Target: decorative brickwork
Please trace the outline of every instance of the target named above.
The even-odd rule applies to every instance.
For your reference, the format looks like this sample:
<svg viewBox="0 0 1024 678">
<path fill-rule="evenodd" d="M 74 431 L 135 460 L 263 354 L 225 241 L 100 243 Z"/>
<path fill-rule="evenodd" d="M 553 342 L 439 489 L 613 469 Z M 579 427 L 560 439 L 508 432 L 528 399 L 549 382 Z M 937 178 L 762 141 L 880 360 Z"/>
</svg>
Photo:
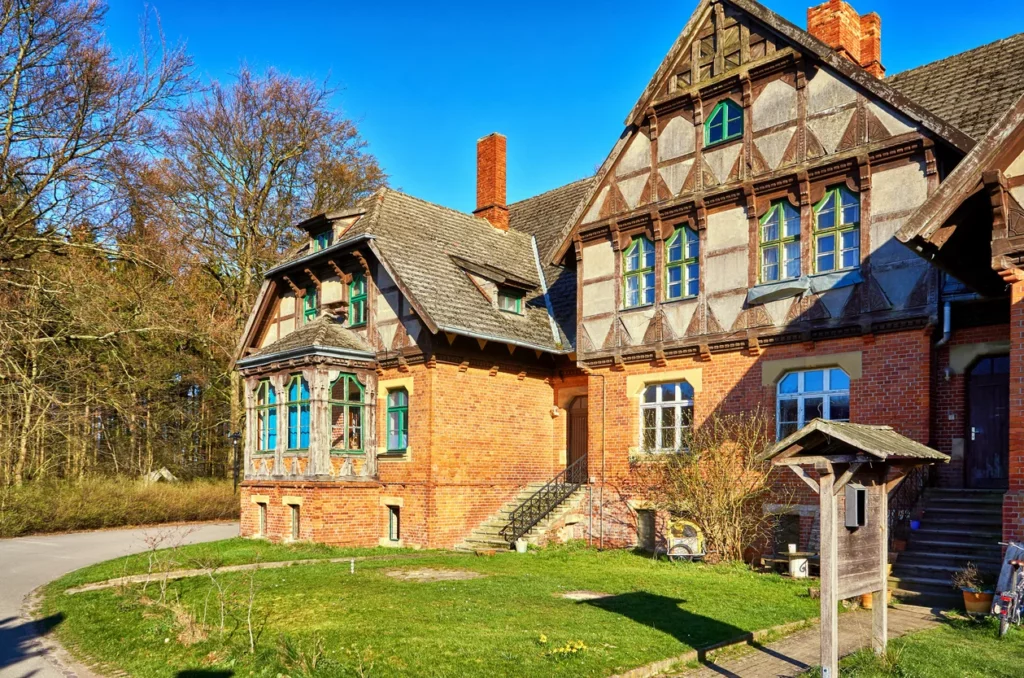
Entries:
<svg viewBox="0 0 1024 678">
<path fill-rule="evenodd" d="M 807 9 L 807 24 L 809 33 L 821 40 L 847 58 L 860 66 L 879 79 L 884 76 L 885 70 L 881 63 L 881 17 L 873 12 L 862 16 L 849 4 L 841 0 L 829 0 L 819 5 Z"/>
</svg>

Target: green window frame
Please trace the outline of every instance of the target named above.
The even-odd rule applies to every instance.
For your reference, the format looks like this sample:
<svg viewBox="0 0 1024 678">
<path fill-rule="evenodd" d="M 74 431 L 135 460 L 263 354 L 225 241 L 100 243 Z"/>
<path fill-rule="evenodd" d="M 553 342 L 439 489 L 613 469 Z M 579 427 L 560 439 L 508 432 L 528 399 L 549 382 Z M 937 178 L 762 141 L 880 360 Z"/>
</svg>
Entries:
<svg viewBox="0 0 1024 678">
<path fill-rule="evenodd" d="M 654 244 L 645 237 L 641 236 L 633 239 L 630 245 L 623 254 L 623 268 L 624 272 L 623 289 L 623 304 L 625 308 L 639 307 L 653 304 L 655 300 L 654 269 L 655 261 Z"/>
<path fill-rule="evenodd" d="M 676 229 L 666 243 L 666 298 L 670 300 L 696 297 L 699 292 L 699 238 L 697 233 L 686 225 Z"/>
<path fill-rule="evenodd" d="M 801 276 L 800 211 L 791 205 L 788 200 L 783 199 L 772 203 L 768 211 L 760 220 L 760 270 L 759 279 L 762 284 L 798 278 Z"/>
<path fill-rule="evenodd" d="M 499 310 L 510 313 L 522 314 L 522 304 L 523 296 L 522 292 L 505 288 L 499 288 L 497 295 L 497 302 Z"/>
<path fill-rule="evenodd" d="M 275 389 L 267 378 L 259 382 L 255 390 L 257 434 L 257 443 L 258 453 L 272 452 L 276 449 L 278 430 L 278 407 Z"/>
<path fill-rule="evenodd" d="M 743 110 L 741 106 L 730 99 L 725 99 L 717 104 L 712 110 L 704 125 L 704 146 L 708 147 L 742 137 L 743 131 Z"/>
<path fill-rule="evenodd" d="M 317 252 L 326 249 L 332 244 L 333 234 L 331 229 L 326 229 L 315 234 L 312 239 L 312 251 Z"/>
<path fill-rule="evenodd" d="M 366 276 L 362 273 L 354 273 L 348 287 L 349 295 L 349 307 L 348 326 L 353 327 L 365 326 L 367 320 L 366 315 L 367 295 Z"/>
<path fill-rule="evenodd" d="M 303 322 L 306 323 L 310 322 L 316 318 L 318 311 L 319 302 L 318 297 L 318 289 L 314 286 L 306 288 L 303 298 Z"/>
<path fill-rule="evenodd" d="M 301 374 L 293 374 L 289 381 L 287 391 L 287 445 L 289 450 L 305 450 L 309 449 L 310 427 L 310 399 L 308 383 Z"/>
<path fill-rule="evenodd" d="M 408 407 L 409 399 L 407 390 L 403 387 L 388 391 L 386 416 L 387 452 L 392 453 L 405 453 L 408 448 Z"/>
<path fill-rule="evenodd" d="M 365 389 L 354 374 L 342 373 L 331 384 L 329 403 L 331 414 L 331 452 L 339 454 L 362 454 L 364 450 Z"/>
<path fill-rule="evenodd" d="M 860 205 L 859 196 L 851 191 L 844 185 L 827 188 L 824 196 L 814 207 L 815 226 L 814 230 L 815 272 L 820 273 L 842 270 L 854 269 L 860 266 Z"/>
</svg>

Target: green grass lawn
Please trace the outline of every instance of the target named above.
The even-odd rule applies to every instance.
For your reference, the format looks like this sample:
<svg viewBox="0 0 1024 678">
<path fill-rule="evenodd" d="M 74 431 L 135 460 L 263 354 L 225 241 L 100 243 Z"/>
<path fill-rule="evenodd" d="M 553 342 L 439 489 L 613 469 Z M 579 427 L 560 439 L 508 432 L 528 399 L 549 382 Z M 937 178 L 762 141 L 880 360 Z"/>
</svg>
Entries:
<svg viewBox="0 0 1024 678">
<path fill-rule="evenodd" d="M 331 676 L 354 675 L 392 676 L 602 676 L 682 653 L 738 634 L 817 616 L 817 601 L 808 598 L 806 585 L 773 575 L 756 574 L 737 566 L 676 565 L 623 551 L 598 552 L 576 546 L 489 557 L 449 553 L 428 553 L 416 560 L 380 560 L 357 563 L 354 576 L 346 564 L 323 564 L 218 576 L 229 603 L 225 637 L 220 637 L 217 591 L 208 577 L 170 582 L 165 593 L 166 606 L 154 604 L 160 588 L 97 591 L 69 596 L 61 592 L 70 585 L 123 574 L 124 565 L 107 564 L 67 576 L 48 587 L 44 613 L 64 616 L 55 631 L 73 651 L 138 676 L 175 676 L 186 670 L 226 671 L 238 676 Z M 466 571 L 480 576 L 473 579 L 425 582 L 391 577 L 388 572 L 426 569 Z M 250 653 L 247 617 L 250 586 L 256 591 L 252 617 L 259 632 L 254 653 Z M 231 540 L 207 547 L 240 560 L 247 545 Z M 611 594 L 601 600 L 573 601 L 560 595 L 577 589 Z M 262 545 L 264 561 L 278 547 Z"/>
<path fill-rule="evenodd" d="M 841 661 L 841 675 L 859 678 L 1016 678 L 1024 675 L 1024 630 L 1013 627 L 1004 639 L 997 638 L 998 623 L 993 617 L 978 621 L 962 619 L 950 619 L 940 627 L 890 641 L 888 657 L 877 659 L 871 651 L 861 651 Z"/>
</svg>

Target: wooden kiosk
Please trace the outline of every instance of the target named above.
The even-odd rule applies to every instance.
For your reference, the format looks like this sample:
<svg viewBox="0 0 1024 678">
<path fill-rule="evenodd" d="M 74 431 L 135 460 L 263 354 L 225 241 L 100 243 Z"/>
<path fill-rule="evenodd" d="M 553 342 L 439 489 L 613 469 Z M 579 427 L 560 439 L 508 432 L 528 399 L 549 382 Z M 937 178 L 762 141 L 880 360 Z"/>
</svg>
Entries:
<svg viewBox="0 0 1024 678">
<path fill-rule="evenodd" d="M 915 466 L 949 461 L 948 456 L 898 434 L 891 427 L 836 422 L 816 419 L 770 448 L 766 455 L 774 465 L 788 467 L 818 494 L 820 526 L 821 654 L 822 678 L 836 678 L 838 674 L 838 628 L 837 605 L 840 600 L 871 593 L 873 597 L 872 645 L 877 654 L 884 652 L 887 644 L 888 495 Z"/>
</svg>

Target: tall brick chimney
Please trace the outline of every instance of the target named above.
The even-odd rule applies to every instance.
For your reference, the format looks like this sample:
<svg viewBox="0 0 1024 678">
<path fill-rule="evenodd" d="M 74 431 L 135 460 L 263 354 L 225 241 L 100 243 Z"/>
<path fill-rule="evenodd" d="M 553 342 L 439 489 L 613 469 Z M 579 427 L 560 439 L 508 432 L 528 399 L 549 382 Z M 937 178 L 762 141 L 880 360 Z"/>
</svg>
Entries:
<svg viewBox="0 0 1024 678">
<path fill-rule="evenodd" d="M 507 231 L 509 227 L 508 209 L 506 203 L 506 137 L 498 133 L 492 133 L 478 140 L 477 145 L 477 208 L 473 213 L 488 220 L 494 227 Z"/>
<path fill-rule="evenodd" d="M 881 20 L 879 15 L 873 12 L 862 16 L 849 4 L 841 0 L 828 0 L 818 6 L 807 8 L 807 26 L 808 32 L 863 68 L 875 77 L 880 78 L 884 76 L 885 70 L 881 63 Z"/>
</svg>

